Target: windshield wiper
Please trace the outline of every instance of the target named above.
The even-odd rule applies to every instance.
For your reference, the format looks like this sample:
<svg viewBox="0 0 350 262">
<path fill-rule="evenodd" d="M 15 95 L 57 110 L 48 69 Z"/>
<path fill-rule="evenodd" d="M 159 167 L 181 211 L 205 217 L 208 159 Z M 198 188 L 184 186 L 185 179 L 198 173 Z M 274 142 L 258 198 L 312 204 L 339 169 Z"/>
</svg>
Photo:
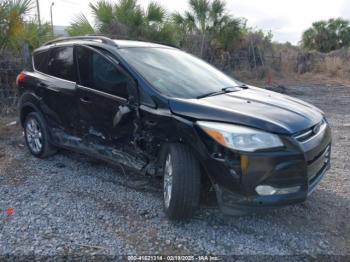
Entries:
<svg viewBox="0 0 350 262">
<path fill-rule="evenodd" d="M 248 89 L 248 86 L 244 84 L 241 85 L 233 86 L 226 87 L 221 89 L 223 91 L 229 91 L 231 89 L 237 89 L 235 90 L 231 90 L 234 91 L 238 91 L 242 89 Z"/>
<path fill-rule="evenodd" d="M 242 85 L 232 86 L 222 88 L 220 91 L 215 91 L 204 94 L 196 97 L 198 99 L 204 98 L 207 97 L 214 96 L 227 93 L 232 92 L 238 91 L 242 89 L 247 89 L 248 87 L 247 85 L 243 84 Z"/>
<path fill-rule="evenodd" d="M 228 92 L 224 91 L 221 90 L 221 91 L 210 92 L 196 97 L 198 99 L 199 99 L 212 96 L 223 94 Z"/>
</svg>

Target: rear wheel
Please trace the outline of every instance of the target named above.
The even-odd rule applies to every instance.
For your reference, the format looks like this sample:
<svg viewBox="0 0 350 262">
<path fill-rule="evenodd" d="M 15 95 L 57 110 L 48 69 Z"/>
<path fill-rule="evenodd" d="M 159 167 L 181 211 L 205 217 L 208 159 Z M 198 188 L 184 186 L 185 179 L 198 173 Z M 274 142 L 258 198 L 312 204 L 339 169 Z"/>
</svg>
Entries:
<svg viewBox="0 0 350 262">
<path fill-rule="evenodd" d="M 165 153 L 163 168 L 164 172 L 163 183 L 164 207 L 165 212 L 168 218 L 178 220 L 192 217 L 198 208 L 200 199 L 200 167 L 198 162 L 188 147 L 180 144 L 170 144 Z"/>
<path fill-rule="evenodd" d="M 27 115 L 25 119 L 24 128 L 25 137 L 26 143 L 31 153 L 35 156 L 41 158 L 45 158 L 52 155 L 56 153 L 56 149 L 50 144 L 49 137 L 46 124 L 44 118 L 40 114 L 36 112 L 32 112 Z"/>
</svg>

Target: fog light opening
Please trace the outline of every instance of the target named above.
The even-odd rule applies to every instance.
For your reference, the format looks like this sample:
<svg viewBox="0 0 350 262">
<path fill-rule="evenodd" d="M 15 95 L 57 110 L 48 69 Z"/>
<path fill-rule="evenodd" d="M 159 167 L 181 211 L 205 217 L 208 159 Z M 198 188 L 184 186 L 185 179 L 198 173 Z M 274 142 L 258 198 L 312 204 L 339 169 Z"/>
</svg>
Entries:
<svg viewBox="0 0 350 262">
<path fill-rule="evenodd" d="M 263 196 L 274 195 L 276 193 L 276 189 L 274 187 L 267 185 L 260 185 L 256 187 L 255 190 L 258 194 Z"/>
<path fill-rule="evenodd" d="M 255 190 L 258 194 L 262 196 L 277 195 L 290 194 L 298 192 L 301 188 L 300 186 L 289 187 L 285 188 L 276 188 L 269 185 L 260 185 L 256 187 Z"/>
</svg>

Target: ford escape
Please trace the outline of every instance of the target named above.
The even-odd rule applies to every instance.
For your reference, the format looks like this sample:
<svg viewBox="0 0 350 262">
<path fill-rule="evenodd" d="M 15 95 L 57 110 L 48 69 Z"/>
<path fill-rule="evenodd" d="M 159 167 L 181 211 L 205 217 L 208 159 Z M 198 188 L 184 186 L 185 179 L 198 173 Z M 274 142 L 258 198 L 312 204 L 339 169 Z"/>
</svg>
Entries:
<svg viewBox="0 0 350 262">
<path fill-rule="evenodd" d="M 303 202 L 315 188 L 330 167 L 331 133 L 329 125 L 322 111 L 307 103 L 291 97 L 240 83 L 201 60 L 176 48 L 158 44 L 134 41 L 116 40 L 100 36 L 86 36 L 57 39 L 47 43 L 33 52 L 32 68 L 23 71 L 17 78 L 20 96 L 19 103 L 20 120 L 23 127 L 27 146 L 34 156 L 44 158 L 54 154 L 59 147 L 77 151 L 113 163 L 125 165 L 141 173 L 162 178 L 164 210 L 169 219 L 182 219 L 191 217 L 199 206 L 200 196 L 206 183 L 215 191 L 219 205 L 224 213 L 234 214 Z"/>
</svg>

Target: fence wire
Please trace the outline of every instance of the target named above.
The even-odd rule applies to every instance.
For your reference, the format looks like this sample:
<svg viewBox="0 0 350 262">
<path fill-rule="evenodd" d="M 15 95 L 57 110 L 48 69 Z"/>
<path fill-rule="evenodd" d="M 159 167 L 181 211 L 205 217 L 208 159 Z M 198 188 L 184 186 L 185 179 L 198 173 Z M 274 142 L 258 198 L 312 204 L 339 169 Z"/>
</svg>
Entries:
<svg viewBox="0 0 350 262">
<path fill-rule="evenodd" d="M 11 112 L 16 109 L 17 95 L 17 90 L 15 81 L 16 77 L 23 68 L 24 62 L 23 58 L 14 55 L 9 53 L 0 55 L 0 114 L 6 114 Z"/>
</svg>

